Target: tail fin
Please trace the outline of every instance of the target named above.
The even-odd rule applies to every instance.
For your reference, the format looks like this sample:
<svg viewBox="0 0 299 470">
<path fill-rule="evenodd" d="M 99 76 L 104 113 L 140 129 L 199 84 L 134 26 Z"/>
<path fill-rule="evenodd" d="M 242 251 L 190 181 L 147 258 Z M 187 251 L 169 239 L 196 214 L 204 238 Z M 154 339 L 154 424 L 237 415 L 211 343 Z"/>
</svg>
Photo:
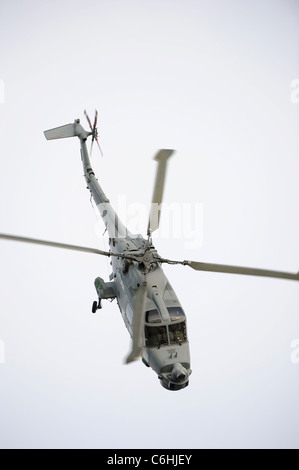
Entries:
<svg viewBox="0 0 299 470">
<path fill-rule="evenodd" d="M 74 123 L 70 124 L 69 124 L 55 128 L 48 130 L 44 131 L 44 134 L 47 140 L 59 139 L 62 138 L 73 137 L 77 135 L 75 129 L 75 124 Z"/>
</svg>

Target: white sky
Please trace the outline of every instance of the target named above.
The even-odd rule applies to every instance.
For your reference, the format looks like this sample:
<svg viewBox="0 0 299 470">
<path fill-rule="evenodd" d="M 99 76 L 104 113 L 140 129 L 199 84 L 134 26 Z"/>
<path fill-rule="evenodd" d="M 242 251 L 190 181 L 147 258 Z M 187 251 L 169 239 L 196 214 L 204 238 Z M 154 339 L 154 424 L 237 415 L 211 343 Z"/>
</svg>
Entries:
<svg viewBox="0 0 299 470">
<path fill-rule="evenodd" d="M 0 193 L 0 231 L 70 243 L 107 248 L 99 233 L 82 174 L 78 140 L 74 139 L 46 142 L 42 131 L 80 119 L 86 127 L 83 111 L 86 107 L 92 120 L 95 106 L 99 111 L 99 128 L 104 159 L 94 149 L 93 162 L 100 183 L 116 209 L 125 202 L 129 211 L 150 201 L 156 167 L 151 158 L 160 147 L 177 149 L 170 161 L 164 204 L 203 209 L 203 227 L 195 226 L 203 240 L 201 246 L 190 247 L 189 231 L 162 213 L 160 234 L 155 235 L 155 245 L 163 257 L 233 264 L 297 272 L 299 265 L 299 174 L 298 103 L 291 101 L 292 81 L 299 78 L 299 3 L 295 0 L 230 0 L 72 1 L 59 0 L 50 2 L 2 0 L 0 6 L 0 81 L 6 97 L 0 104 L 1 154 Z M 175 393 L 164 391 L 153 371 L 139 363 L 123 366 L 130 342 L 115 301 L 93 316 L 90 305 L 96 298 L 93 282 L 98 275 L 108 280 L 108 260 L 91 255 L 0 241 L 0 342 L 5 351 L 5 361 L 0 361 L 0 447 L 168 448 L 299 447 L 298 423 L 299 364 L 291 363 L 291 342 L 299 336 L 299 288 L 296 282 L 196 272 L 186 267 L 165 266 L 165 271 L 187 313 L 192 373 L 188 389 Z"/>
</svg>

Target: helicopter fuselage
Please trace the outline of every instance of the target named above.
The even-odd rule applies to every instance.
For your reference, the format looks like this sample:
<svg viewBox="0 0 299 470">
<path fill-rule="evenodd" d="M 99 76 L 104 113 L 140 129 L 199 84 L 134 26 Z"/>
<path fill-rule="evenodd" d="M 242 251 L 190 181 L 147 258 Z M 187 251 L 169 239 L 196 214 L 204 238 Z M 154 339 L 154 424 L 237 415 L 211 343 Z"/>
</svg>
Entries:
<svg viewBox="0 0 299 470">
<path fill-rule="evenodd" d="M 164 273 L 158 260 L 159 256 L 151 243 L 140 235 L 132 235 L 120 220 L 98 182 L 91 166 L 86 146 L 86 140 L 88 135 L 79 122 L 75 121 L 75 131 L 80 140 L 81 146 L 81 157 L 87 186 L 102 218 L 109 236 L 110 253 L 115 254 L 111 258 L 112 272 L 110 276 L 110 283 L 104 283 L 100 277 L 96 279 L 95 284 L 99 299 L 99 304 L 103 298 L 116 298 L 125 324 L 132 338 L 133 315 L 137 292 L 144 281 L 146 274 L 146 293 L 144 327 L 142 333 L 143 348 L 142 357 L 143 363 L 155 371 L 162 385 L 169 390 L 178 390 L 184 388 L 188 385 L 191 372 L 189 345 L 187 336 L 186 317 L 182 307 L 174 291 Z M 110 291 L 109 295 L 101 297 L 101 294 Z M 120 257 L 114 256 L 118 254 L 126 255 Z"/>
</svg>

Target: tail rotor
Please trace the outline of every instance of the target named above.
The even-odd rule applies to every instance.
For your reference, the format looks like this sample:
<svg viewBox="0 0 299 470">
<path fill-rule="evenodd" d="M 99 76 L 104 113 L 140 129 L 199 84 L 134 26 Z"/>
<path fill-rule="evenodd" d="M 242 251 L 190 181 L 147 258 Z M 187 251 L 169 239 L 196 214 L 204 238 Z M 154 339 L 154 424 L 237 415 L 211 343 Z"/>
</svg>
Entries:
<svg viewBox="0 0 299 470">
<path fill-rule="evenodd" d="M 97 144 L 101 154 L 103 157 L 103 153 L 100 146 L 98 139 L 98 132 L 97 127 L 98 113 L 96 109 L 95 112 L 95 117 L 93 127 L 92 125 L 89 117 L 85 109 L 84 113 L 87 120 L 90 128 L 91 130 L 92 140 L 91 144 L 90 155 L 92 154 L 92 150 L 94 141 L 96 141 Z"/>
</svg>

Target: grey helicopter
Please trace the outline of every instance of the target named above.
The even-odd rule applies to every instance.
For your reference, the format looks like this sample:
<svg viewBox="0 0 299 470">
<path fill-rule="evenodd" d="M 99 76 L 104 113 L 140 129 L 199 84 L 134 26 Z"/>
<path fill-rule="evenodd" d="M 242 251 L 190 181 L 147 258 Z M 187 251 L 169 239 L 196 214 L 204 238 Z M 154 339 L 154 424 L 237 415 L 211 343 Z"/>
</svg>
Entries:
<svg viewBox="0 0 299 470">
<path fill-rule="evenodd" d="M 102 301 L 116 299 L 121 315 L 131 337 L 131 350 L 124 362 L 129 363 L 141 358 L 143 363 L 157 374 L 162 386 L 168 390 L 179 390 L 188 386 L 191 373 L 191 367 L 186 314 L 175 292 L 162 269 L 162 263 L 188 266 L 195 270 L 286 279 L 299 281 L 299 272 L 293 273 L 246 267 L 191 261 L 178 261 L 162 258 L 152 244 L 152 235 L 159 227 L 164 186 L 168 160 L 175 151 L 170 149 L 160 149 L 153 159 L 158 163 L 147 230 L 147 238 L 130 233 L 119 218 L 100 185 L 92 168 L 86 142 L 88 137 L 92 137 L 90 155 L 95 141 L 102 153 L 98 138 L 97 120 L 99 115 L 96 110 L 93 126 L 85 110 L 84 112 L 91 131 L 85 131 L 78 118 L 72 123 L 44 131 L 47 140 L 74 137 L 79 137 L 81 156 L 85 179 L 92 198 L 104 222 L 109 238 L 109 251 L 6 234 L 0 234 L 0 238 L 13 241 L 24 242 L 102 255 L 111 258 L 112 271 L 107 282 L 98 276 L 94 283 L 98 298 L 92 305 L 93 314 L 102 308 Z"/>
</svg>

